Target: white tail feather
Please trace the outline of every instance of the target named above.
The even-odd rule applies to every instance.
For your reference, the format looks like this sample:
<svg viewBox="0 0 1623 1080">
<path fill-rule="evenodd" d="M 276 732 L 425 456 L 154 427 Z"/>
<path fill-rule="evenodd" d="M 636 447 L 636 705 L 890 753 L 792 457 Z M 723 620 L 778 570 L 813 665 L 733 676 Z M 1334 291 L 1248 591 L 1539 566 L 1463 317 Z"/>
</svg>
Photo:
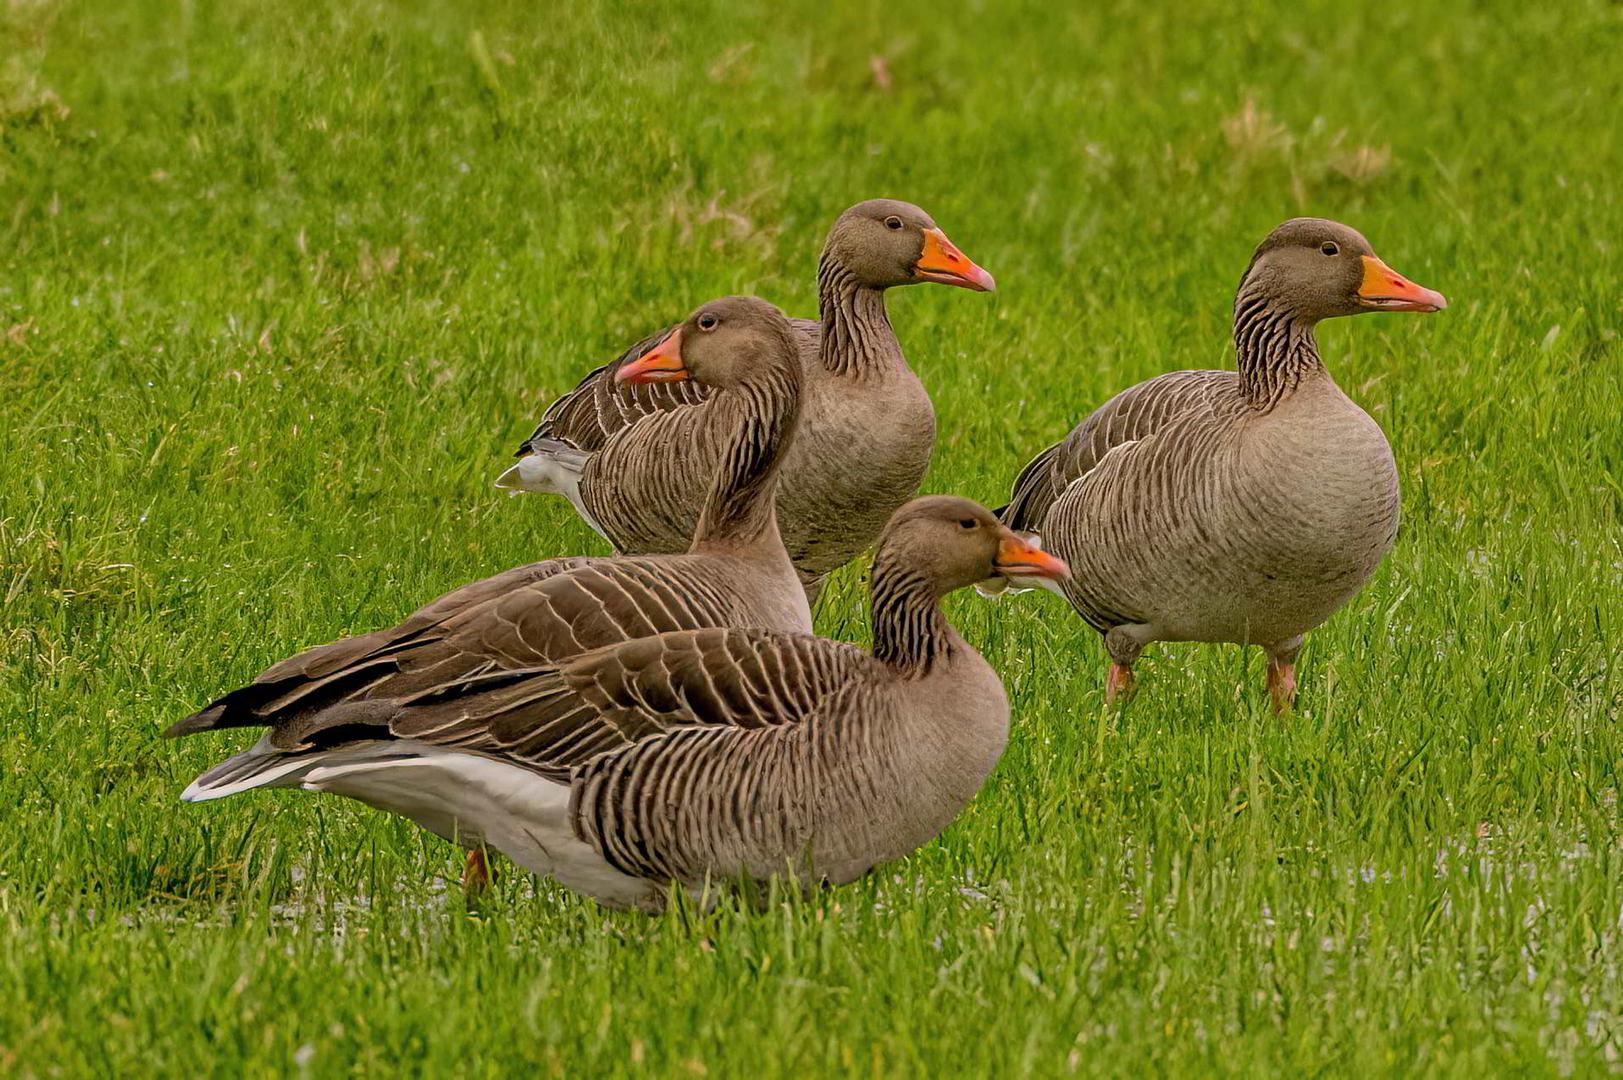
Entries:
<svg viewBox="0 0 1623 1080">
<path fill-rule="evenodd" d="M 609 539 L 585 507 L 580 494 L 580 481 L 589 455 L 559 442 L 548 440 L 542 449 L 526 455 L 502 473 L 495 482 L 497 487 L 515 493 L 525 492 L 562 495 L 570 502 L 580 517 L 596 532 Z"/>
</svg>

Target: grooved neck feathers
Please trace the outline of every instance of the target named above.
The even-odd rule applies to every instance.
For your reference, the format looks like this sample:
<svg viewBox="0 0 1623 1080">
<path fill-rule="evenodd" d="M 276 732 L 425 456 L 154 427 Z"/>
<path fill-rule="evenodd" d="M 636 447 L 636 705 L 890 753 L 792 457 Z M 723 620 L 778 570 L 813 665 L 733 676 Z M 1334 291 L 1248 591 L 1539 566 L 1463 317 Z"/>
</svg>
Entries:
<svg viewBox="0 0 1623 1080">
<path fill-rule="evenodd" d="M 819 260 L 818 276 L 819 294 L 819 312 L 822 330 L 819 358 L 824 368 L 834 374 L 859 376 L 878 371 L 900 360 L 900 351 L 886 311 L 883 290 L 864 284 L 825 249 Z"/>
<path fill-rule="evenodd" d="M 1233 333 L 1241 386 L 1249 403 L 1262 412 L 1271 411 L 1306 379 L 1325 370 L 1318 351 L 1312 322 L 1282 310 L 1277 303 L 1257 289 L 1243 283 L 1235 302 Z"/>
<path fill-rule="evenodd" d="M 875 558 L 871 579 L 874 656 L 906 677 L 921 677 L 930 673 L 938 661 L 945 659 L 951 650 L 952 630 L 941 609 L 937 585 L 908 559 L 896 552 L 882 550 Z"/>
<path fill-rule="evenodd" d="M 718 419 L 729 420 L 733 435 L 718 466 L 715 481 L 699 517 L 694 538 L 694 549 L 707 545 L 756 543 L 770 537 L 779 543 L 775 496 L 779 466 L 792 438 L 799 411 L 798 373 L 785 366 L 754 385 L 736 387 L 717 397 Z"/>
</svg>

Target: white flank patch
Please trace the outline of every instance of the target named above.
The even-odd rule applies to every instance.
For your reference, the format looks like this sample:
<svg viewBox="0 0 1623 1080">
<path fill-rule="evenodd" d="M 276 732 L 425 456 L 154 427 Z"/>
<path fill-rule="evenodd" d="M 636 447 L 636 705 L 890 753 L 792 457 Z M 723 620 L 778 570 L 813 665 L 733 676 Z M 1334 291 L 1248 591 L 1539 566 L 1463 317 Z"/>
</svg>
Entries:
<svg viewBox="0 0 1623 1080">
<path fill-rule="evenodd" d="M 506 490 L 538 493 L 567 495 L 568 490 L 578 486 L 579 475 L 578 471 L 571 472 L 559 458 L 551 455 L 531 453 L 520 459 L 497 478 L 495 486 Z"/>
<path fill-rule="evenodd" d="M 549 454 L 528 454 L 502 473 L 496 481 L 496 487 L 516 493 L 525 492 L 562 495 L 570 502 L 580 517 L 598 534 L 609 539 L 587 510 L 581 499 L 579 486 L 585 455 L 581 455 L 580 464 L 575 464 L 562 457 Z"/>
<path fill-rule="evenodd" d="M 305 789 L 339 794 L 406 817 L 435 834 L 466 846 L 487 843 L 532 872 L 554 877 L 567 886 L 611 905 L 630 906 L 645 903 L 660 890 L 651 883 L 619 873 L 592 847 L 575 836 L 568 817 L 570 788 L 498 759 L 410 740 L 399 740 L 334 750 L 302 777 Z"/>
</svg>

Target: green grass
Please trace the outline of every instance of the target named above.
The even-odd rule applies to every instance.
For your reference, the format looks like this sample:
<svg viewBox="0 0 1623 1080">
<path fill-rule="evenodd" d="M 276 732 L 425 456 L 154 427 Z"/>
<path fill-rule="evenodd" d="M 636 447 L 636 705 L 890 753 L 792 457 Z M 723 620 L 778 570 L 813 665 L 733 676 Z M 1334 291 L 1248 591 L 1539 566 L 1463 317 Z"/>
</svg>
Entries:
<svg viewBox="0 0 1623 1080">
<path fill-rule="evenodd" d="M 9 2 L 0 12 L 0 992 L 0 1075 L 536 1072 L 549 1075 L 1590 1074 L 1623 1068 L 1623 728 L 1623 367 L 1620 362 L 1622 14 L 1610 3 L 1180 5 L 1157 14 L 1123 3 L 1063 14 L 1052 5 L 695 4 L 632 11 L 586 6 Z M 867 881 L 808 901 L 659 919 L 610 913 L 514 873 L 482 913 L 462 910 L 452 848 L 358 805 L 282 791 L 183 808 L 180 787 L 243 739 L 158 740 L 160 728 L 296 648 L 393 621 L 444 588 L 546 555 L 602 550 L 560 501 L 502 498 L 490 482 L 544 403 L 623 345 L 716 294 L 751 291 L 809 315 L 816 247 L 840 208 L 879 193 L 917 200 L 1001 283 L 995 297 L 922 287 L 893 296 L 892 317 L 942 419 L 929 487 L 998 501 L 1018 466 L 1118 388 L 1168 369 L 1225 364 L 1230 296 L 1255 242 L 1283 217 L 1316 212 L 1356 224 L 1395 268 L 1451 297 L 1444 315 L 1343 320 L 1320 335 L 1332 371 L 1389 432 L 1404 481 L 1404 533 L 1372 585 L 1308 641 L 1299 711 L 1274 720 L 1262 702 L 1260 659 L 1229 648 L 1158 647 L 1144 660 L 1140 698 L 1120 716 L 1101 708 L 1101 645 L 1054 597 L 952 602 L 954 619 L 1004 674 L 1017 717 L 1009 753 L 976 803 L 939 841 Z M 823 632 L 866 637 L 860 567 L 833 587 Z"/>
</svg>

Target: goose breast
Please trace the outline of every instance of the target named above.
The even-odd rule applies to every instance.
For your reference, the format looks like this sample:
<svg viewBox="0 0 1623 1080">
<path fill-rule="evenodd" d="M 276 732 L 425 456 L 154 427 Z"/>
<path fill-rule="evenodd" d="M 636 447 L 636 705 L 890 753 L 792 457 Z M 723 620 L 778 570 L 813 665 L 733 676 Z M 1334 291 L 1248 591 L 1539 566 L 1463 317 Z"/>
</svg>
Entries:
<svg viewBox="0 0 1623 1080">
<path fill-rule="evenodd" d="M 826 574 L 845 564 L 870 545 L 892 513 L 915 493 L 928 468 L 935 435 L 935 413 L 922 383 L 910 370 L 902 369 L 871 385 L 848 386 L 846 380 L 815 371 L 810 377 L 813 390 L 805 396 L 798 434 L 785 457 L 784 478 L 779 493 L 779 518 L 785 544 L 796 566 L 807 576 Z"/>
</svg>

